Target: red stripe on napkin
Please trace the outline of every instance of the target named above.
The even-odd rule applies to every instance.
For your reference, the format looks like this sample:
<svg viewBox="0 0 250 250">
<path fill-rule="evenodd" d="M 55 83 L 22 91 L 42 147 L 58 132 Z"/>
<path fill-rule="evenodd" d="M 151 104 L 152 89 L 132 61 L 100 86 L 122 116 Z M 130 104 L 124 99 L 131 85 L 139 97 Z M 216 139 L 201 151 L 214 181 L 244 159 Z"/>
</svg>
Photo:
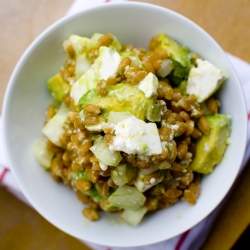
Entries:
<svg viewBox="0 0 250 250">
<path fill-rule="evenodd" d="M 184 232 L 181 236 L 178 242 L 177 243 L 177 244 L 174 250 L 180 250 L 180 249 L 189 233 L 191 230 L 187 230 L 189 231 Z"/>
<path fill-rule="evenodd" d="M 0 182 L 2 182 L 7 172 L 9 172 L 9 169 L 5 168 L 4 169 L 3 171 L 0 175 Z"/>
</svg>

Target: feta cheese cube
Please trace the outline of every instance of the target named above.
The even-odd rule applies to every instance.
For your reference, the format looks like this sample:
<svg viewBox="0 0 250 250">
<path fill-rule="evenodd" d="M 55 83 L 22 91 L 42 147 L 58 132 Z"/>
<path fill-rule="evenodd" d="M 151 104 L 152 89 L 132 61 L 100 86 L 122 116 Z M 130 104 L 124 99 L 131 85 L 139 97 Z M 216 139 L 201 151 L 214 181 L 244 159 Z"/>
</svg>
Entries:
<svg viewBox="0 0 250 250">
<path fill-rule="evenodd" d="M 158 81 L 157 77 L 152 73 L 151 72 L 142 80 L 141 80 L 138 86 L 139 89 L 144 92 L 144 93 L 147 99 L 155 95 L 157 95 Z"/>
<path fill-rule="evenodd" d="M 156 124 L 152 123 L 146 123 L 142 120 L 139 119 L 134 116 L 132 116 L 114 125 L 115 135 L 112 143 L 110 144 L 109 149 L 113 151 L 122 151 L 129 154 L 141 154 L 148 155 L 161 154 L 162 150 L 161 143 Z"/>
<path fill-rule="evenodd" d="M 214 93 L 220 86 L 225 79 L 225 77 L 220 69 L 219 69 L 209 62 L 205 60 L 198 59 L 196 60 L 197 64 L 197 67 L 190 70 L 189 76 L 188 78 L 186 92 L 189 94 L 193 94 L 197 96 L 197 102 L 201 103 L 202 102 L 204 101 Z"/>
</svg>

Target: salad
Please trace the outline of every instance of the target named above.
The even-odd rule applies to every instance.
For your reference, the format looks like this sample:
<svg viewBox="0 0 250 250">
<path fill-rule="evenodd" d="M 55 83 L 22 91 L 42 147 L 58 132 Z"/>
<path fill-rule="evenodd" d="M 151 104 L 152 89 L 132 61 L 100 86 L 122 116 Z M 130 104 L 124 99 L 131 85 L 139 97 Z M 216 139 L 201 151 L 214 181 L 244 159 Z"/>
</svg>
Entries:
<svg viewBox="0 0 250 250">
<path fill-rule="evenodd" d="M 181 199 L 194 206 L 201 191 L 200 182 L 203 175 L 210 174 L 223 157 L 231 130 L 231 119 L 229 115 L 219 113 L 220 105 L 214 94 L 227 79 L 222 71 L 212 64 L 165 34 L 159 34 L 152 38 L 147 49 L 122 44 L 114 35 L 96 33 L 90 38 L 72 35 L 62 43 L 67 57 L 60 71 L 48 79 L 47 86 L 53 100 L 48 107 L 42 132 L 45 140 L 39 140 L 35 143 L 33 152 L 37 160 L 51 175 L 56 181 L 65 183 L 76 192 L 77 196 L 84 204 L 83 215 L 91 221 L 99 220 L 100 211 L 117 213 L 131 225 L 137 226 L 145 215 L 173 205 Z"/>
</svg>

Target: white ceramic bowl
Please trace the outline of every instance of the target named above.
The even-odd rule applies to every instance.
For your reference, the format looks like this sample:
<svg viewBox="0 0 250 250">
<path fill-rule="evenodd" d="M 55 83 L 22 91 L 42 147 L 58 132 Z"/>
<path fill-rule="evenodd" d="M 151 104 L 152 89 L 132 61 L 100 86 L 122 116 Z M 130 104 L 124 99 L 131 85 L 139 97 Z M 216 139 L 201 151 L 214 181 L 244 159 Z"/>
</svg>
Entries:
<svg viewBox="0 0 250 250">
<path fill-rule="evenodd" d="M 215 209 L 229 190 L 234 181 L 240 167 L 246 143 L 247 125 L 245 104 L 240 84 L 232 67 L 220 46 L 202 29 L 186 18 L 170 10 L 147 4 L 126 2 L 118 4 L 106 4 L 60 20 L 47 29 L 31 44 L 19 61 L 10 80 L 5 97 L 3 110 L 4 128 L 4 137 L 11 170 L 25 196 L 38 212 L 50 222 L 63 231 L 79 239 L 104 245 L 126 247 L 146 245 L 169 239 L 188 230 L 199 222 Z M 56 183 L 51 177 L 36 161 L 32 153 L 32 147 L 36 139 L 42 138 L 41 129 L 43 124 L 45 111 L 51 100 L 46 88 L 46 80 L 60 69 L 66 58 L 61 43 L 73 33 L 89 37 L 95 32 L 115 34 L 122 43 L 130 43 L 136 46 L 146 48 L 152 36 L 164 32 L 211 62 L 218 67 L 227 75 L 228 79 L 219 93 L 219 98 L 222 104 L 221 112 L 232 115 L 232 125 L 231 142 L 226 151 L 224 159 L 216 168 L 212 174 L 207 176 L 202 180 L 201 189 L 201 194 L 196 205 L 192 207 L 185 202 L 179 202 L 172 207 L 165 209 L 145 218 L 139 226 L 134 228 L 124 223 L 117 222 L 112 216 L 104 215 L 98 222 L 88 223 L 81 213 L 83 206 L 78 200 L 74 192 L 64 185 Z"/>
</svg>

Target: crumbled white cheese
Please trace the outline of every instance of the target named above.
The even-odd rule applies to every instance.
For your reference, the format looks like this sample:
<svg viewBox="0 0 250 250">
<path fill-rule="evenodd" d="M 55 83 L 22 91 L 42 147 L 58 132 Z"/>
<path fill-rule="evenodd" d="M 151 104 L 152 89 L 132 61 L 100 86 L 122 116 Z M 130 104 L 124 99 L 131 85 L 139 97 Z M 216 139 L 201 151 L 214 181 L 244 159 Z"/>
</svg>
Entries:
<svg viewBox="0 0 250 250">
<path fill-rule="evenodd" d="M 133 115 L 129 112 L 119 112 L 111 111 L 110 113 L 109 111 L 108 117 L 107 119 L 109 123 L 115 123 L 115 124 Z"/>
<path fill-rule="evenodd" d="M 104 46 L 99 47 L 99 55 L 95 61 L 87 71 L 87 72 L 80 77 L 72 86 L 70 94 L 76 105 L 77 104 L 79 100 L 87 91 L 91 89 L 96 88 L 98 82 L 102 79 L 106 80 L 111 76 L 115 74 L 117 70 L 121 60 L 119 53 L 112 49 Z"/>
<path fill-rule="evenodd" d="M 209 62 L 205 60 L 198 59 L 196 60 L 197 64 L 197 67 L 192 68 L 190 71 L 188 78 L 186 92 L 189 94 L 193 94 L 198 97 L 197 98 L 197 102 L 201 103 L 209 97 L 220 87 L 221 83 L 225 80 L 225 76 L 223 75 L 222 71 Z"/>
<path fill-rule="evenodd" d="M 179 129 L 179 125 L 177 124 L 169 124 L 165 121 L 162 121 L 161 125 L 170 128 L 170 130 L 169 141 L 173 140 L 173 139 L 176 135 L 176 131 L 180 130 Z M 164 144 L 164 143 L 168 143 L 163 141 L 162 143 L 162 147 L 166 146 Z"/>
<path fill-rule="evenodd" d="M 179 130 L 179 125 L 177 124 L 172 124 L 174 125 L 171 124 L 169 125 L 168 125 L 171 129 L 170 139 L 168 140 L 173 140 L 174 136 L 175 138 L 176 132 L 177 131 Z"/>
<path fill-rule="evenodd" d="M 158 78 L 152 73 L 151 72 L 142 80 L 141 80 L 138 86 L 138 90 L 139 89 L 144 92 L 144 93 L 147 99 L 155 95 L 157 95 L 158 82 Z"/>
<path fill-rule="evenodd" d="M 191 116 L 195 116 L 200 114 L 200 111 L 193 105 L 189 106 L 191 107 Z"/>
<path fill-rule="evenodd" d="M 155 123 L 146 123 L 142 120 L 139 119 L 134 116 L 132 116 L 114 125 L 115 135 L 112 144 L 108 147 L 113 151 L 117 150 L 118 151 L 122 151 L 129 154 L 138 154 L 151 155 L 158 154 L 162 153 L 161 141 L 159 136 L 157 127 Z"/>
</svg>

